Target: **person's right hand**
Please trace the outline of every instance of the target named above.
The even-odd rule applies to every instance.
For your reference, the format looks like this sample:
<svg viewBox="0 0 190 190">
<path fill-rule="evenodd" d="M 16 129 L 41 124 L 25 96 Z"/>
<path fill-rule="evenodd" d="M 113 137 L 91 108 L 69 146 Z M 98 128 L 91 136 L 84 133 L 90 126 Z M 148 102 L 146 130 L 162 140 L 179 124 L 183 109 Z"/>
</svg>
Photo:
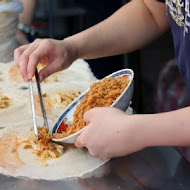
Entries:
<svg viewBox="0 0 190 190">
<path fill-rule="evenodd" d="M 32 79 L 35 73 L 36 67 L 39 62 L 47 65 L 44 67 L 39 73 L 40 82 L 41 81 L 42 81 L 50 75 L 58 71 L 68 68 L 77 57 L 77 52 L 76 54 L 75 48 L 72 47 L 71 44 L 63 40 L 43 39 L 38 39 L 33 42 L 33 43 L 26 45 L 20 47 L 15 50 L 14 55 L 15 62 L 16 64 L 19 68 L 21 74 L 24 80 L 27 82 Z"/>
</svg>

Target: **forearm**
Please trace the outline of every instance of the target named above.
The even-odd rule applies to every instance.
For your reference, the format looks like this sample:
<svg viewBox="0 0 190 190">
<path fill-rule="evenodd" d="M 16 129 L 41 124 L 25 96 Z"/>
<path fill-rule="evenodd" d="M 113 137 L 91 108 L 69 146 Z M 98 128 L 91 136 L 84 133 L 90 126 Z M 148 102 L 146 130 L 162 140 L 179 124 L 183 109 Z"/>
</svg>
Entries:
<svg viewBox="0 0 190 190">
<path fill-rule="evenodd" d="M 36 0 L 21 0 L 23 3 L 23 7 L 24 7 L 23 11 L 19 16 L 19 22 L 22 23 L 26 24 L 31 25 L 33 18 L 35 8 L 36 4 Z"/>
<path fill-rule="evenodd" d="M 149 1 L 153 2 L 153 6 L 156 2 L 157 8 L 162 9 L 165 5 L 153 0 L 148 0 L 144 1 L 134 0 L 127 4 L 110 17 L 104 21 L 80 33 L 65 39 L 67 41 L 71 41 L 77 46 L 78 52 L 78 57 L 86 59 L 90 59 L 95 58 L 120 54 L 130 52 L 138 49 L 144 46 L 161 35 L 167 28 L 167 24 L 163 25 L 159 24 L 160 19 L 157 23 L 156 17 L 152 14 L 151 5 L 149 8 Z M 164 8 L 163 13 L 164 14 L 158 13 L 166 17 L 166 13 Z"/>
<path fill-rule="evenodd" d="M 135 130 L 137 130 L 139 134 L 138 137 L 141 141 L 146 147 L 151 146 L 190 146 L 190 116 L 189 118 L 190 112 L 190 107 L 187 107 L 182 109 L 170 112 L 158 114 L 142 115 L 134 115 L 135 123 Z"/>
</svg>

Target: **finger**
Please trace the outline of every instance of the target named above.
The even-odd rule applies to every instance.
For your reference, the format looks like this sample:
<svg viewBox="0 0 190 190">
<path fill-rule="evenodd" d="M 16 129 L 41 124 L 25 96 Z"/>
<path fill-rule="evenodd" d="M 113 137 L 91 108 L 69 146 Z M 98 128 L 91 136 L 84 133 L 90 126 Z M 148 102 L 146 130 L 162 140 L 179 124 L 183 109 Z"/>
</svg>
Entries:
<svg viewBox="0 0 190 190">
<path fill-rule="evenodd" d="M 93 108 L 91 109 L 84 114 L 83 118 L 86 123 L 89 124 L 91 121 L 95 111 L 95 108 Z"/>
<path fill-rule="evenodd" d="M 19 65 L 20 70 L 21 74 L 23 77 L 25 81 L 27 81 L 31 79 L 32 78 L 28 78 L 27 67 L 29 63 L 29 59 L 32 53 L 38 48 L 39 44 L 38 42 L 34 42 L 28 46 L 22 54 L 19 61 L 20 62 Z"/>
<path fill-rule="evenodd" d="M 39 45 L 37 49 L 35 49 L 35 51 L 30 55 L 27 67 L 27 76 L 29 80 L 31 80 L 35 73 L 37 64 L 45 57 L 47 56 L 48 58 L 50 53 L 49 47 L 44 47 L 43 45 Z"/>
<path fill-rule="evenodd" d="M 86 128 L 77 138 L 75 142 L 76 143 L 74 143 L 77 148 L 82 148 L 87 146 L 86 141 L 87 143 L 86 138 L 87 136 L 88 138 L 88 129 L 90 128 L 89 124 L 87 127 L 86 125 Z"/>
<path fill-rule="evenodd" d="M 98 156 L 94 151 L 93 149 L 89 148 L 88 147 L 88 152 L 89 152 L 91 156 L 96 157 Z"/>
<path fill-rule="evenodd" d="M 82 134 L 80 134 L 77 138 L 74 144 L 76 147 L 81 149 L 81 148 L 85 147 L 82 140 L 83 136 L 82 138 Z"/>
<path fill-rule="evenodd" d="M 19 60 L 21 55 L 29 45 L 25 45 L 20 47 L 16 49 L 15 48 L 14 55 L 15 64 L 19 67 Z"/>
<path fill-rule="evenodd" d="M 92 126 L 88 125 L 84 128 L 86 129 L 83 131 L 82 132 L 77 138 L 75 142 L 76 143 L 74 143 L 77 148 L 81 148 L 85 147 L 88 148 L 89 141 L 92 139 L 90 138 L 89 140 L 89 135 L 91 134 L 91 129 L 90 131 L 91 127 Z"/>
</svg>

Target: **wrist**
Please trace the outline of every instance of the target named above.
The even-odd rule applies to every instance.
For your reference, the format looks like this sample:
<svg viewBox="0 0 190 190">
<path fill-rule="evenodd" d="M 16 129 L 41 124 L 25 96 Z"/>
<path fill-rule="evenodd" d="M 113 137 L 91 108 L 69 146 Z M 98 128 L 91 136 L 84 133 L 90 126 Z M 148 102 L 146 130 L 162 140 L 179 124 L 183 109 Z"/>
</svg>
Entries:
<svg viewBox="0 0 190 190">
<path fill-rule="evenodd" d="M 66 47 L 68 53 L 70 58 L 73 60 L 71 61 L 75 61 L 75 60 L 80 58 L 80 53 L 79 48 L 75 41 L 71 39 L 73 38 L 69 37 L 67 38 L 66 38 L 61 42 L 63 42 L 63 46 Z"/>
<path fill-rule="evenodd" d="M 34 28 L 27 24 L 23 23 L 19 23 L 17 29 L 18 27 L 17 32 L 18 30 L 19 34 L 26 35 L 24 36 L 28 39 L 34 39 L 36 34 L 36 32 Z"/>
<path fill-rule="evenodd" d="M 17 45 L 19 46 L 24 45 L 29 43 L 27 37 L 27 35 L 23 32 L 18 29 L 16 32 Z"/>
<path fill-rule="evenodd" d="M 141 150 L 150 146 L 148 141 L 147 136 L 146 127 L 144 127 L 142 121 L 143 123 L 143 115 L 130 115 L 126 118 L 126 122 L 128 126 L 127 125 L 127 129 L 129 126 L 130 133 L 132 137 L 132 141 L 136 146 L 138 150 Z"/>
<path fill-rule="evenodd" d="M 77 58 L 78 59 L 89 59 L 85 56 L 89 53 L 89 51 L 91 48 L 90 44 L 89 46 L 90 42 L 89 44 L 87 40 L 88 38 L 88 36 L 83 34 L 85 33 L 83 32 L 76 34 L 72 36 L 68 37 L 65 39 L 63 39 L 71 43 L 76 52 Z"/>
<path fill-rule="evenodd" d="M 18 29 L 17 28 L 16 35 L 21 35 L 27 38 L 26 32 L 25 34 L 22 30 Z"/>
</svg>

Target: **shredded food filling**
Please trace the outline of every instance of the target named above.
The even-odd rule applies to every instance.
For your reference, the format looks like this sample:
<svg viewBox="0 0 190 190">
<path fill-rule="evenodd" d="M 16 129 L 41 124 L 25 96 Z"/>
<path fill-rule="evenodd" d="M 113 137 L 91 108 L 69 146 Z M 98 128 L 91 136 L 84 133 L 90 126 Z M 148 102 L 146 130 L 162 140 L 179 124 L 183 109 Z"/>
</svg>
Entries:
<svg viewBox="0 0 190 190">
<path fill-rule="evenodd" d="M 58 107 L 62 109 L 64 109 L 76 98 L 80 95 L 80 91 L 76 90 L 67 90 L 65 91 L 59 92 L 55 92 L 53 96 L 52 97 L 52 103 Z"/>
<path fill-rule="evenodd" d="M 25 139 L 21 142 L 24 143 L 23 149 L 32 149 L 34 154 L 36 154 L 45 166 L 48 165 L 44 162 L 48 159 L 61 157 L 60 156 L 66 151 L 67 147 L 66 146 L 59 144 L 56 143 L 51 140 L 51 136 L 48 131 L 46 127 L 42 126 L 40 127 L 38 127 L 38 141 L 37 141 L 35 136 L 34 133 L 31 133 L 29 137 L 29 139 Z"/>
<path fill-rule="evenodd" d="M 7 96 L 1 95 L 0 96 L 0 109 L 2 109 L 8 107 L 10 100 Z"/>
</svg>

